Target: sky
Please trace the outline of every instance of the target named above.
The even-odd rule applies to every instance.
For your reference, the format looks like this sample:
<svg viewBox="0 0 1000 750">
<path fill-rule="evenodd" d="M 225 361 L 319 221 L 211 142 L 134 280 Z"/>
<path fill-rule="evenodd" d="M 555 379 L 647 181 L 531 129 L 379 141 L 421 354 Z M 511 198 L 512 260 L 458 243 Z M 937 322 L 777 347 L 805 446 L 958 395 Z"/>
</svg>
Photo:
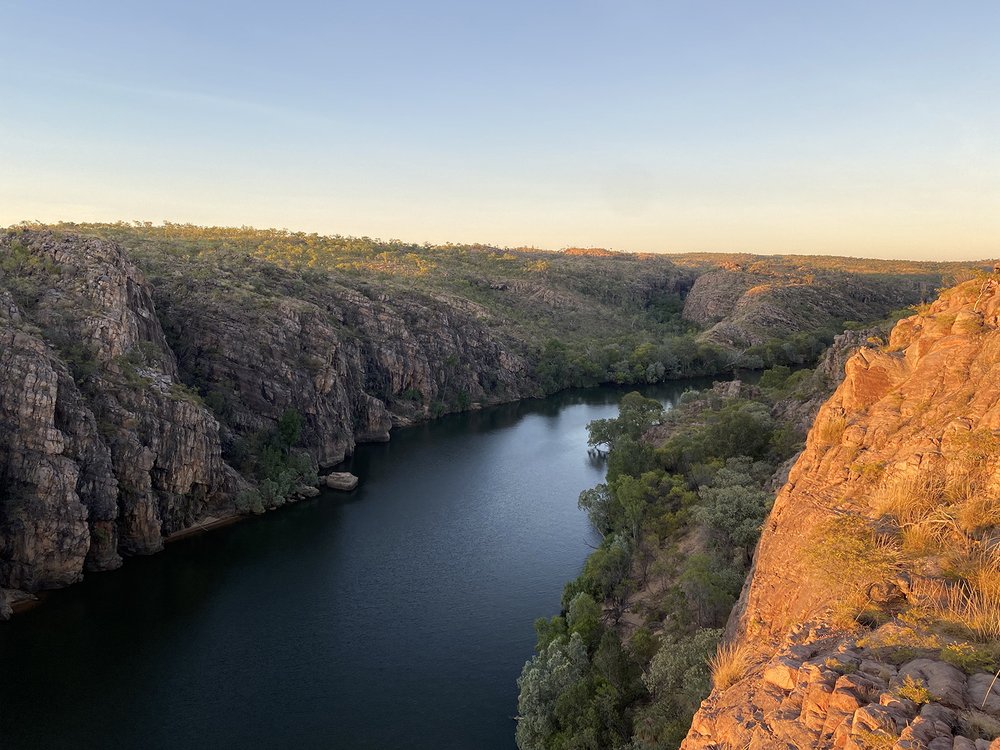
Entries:
<svg viewBox="0 0 1000 750">
<path fill-rule="evenodd" d="M 149 220 L 264 227 L 431 242 L 482 242 L 505 246 L 601 246 L 620 250 L 789 252 L 950 260 L 1000 256 L 1000 2 L 877 0 L 831 2 L 575 0 L 551 1 L 339 0 L 227 1 L 0 0 L 0 222 Z"/>
</svg>

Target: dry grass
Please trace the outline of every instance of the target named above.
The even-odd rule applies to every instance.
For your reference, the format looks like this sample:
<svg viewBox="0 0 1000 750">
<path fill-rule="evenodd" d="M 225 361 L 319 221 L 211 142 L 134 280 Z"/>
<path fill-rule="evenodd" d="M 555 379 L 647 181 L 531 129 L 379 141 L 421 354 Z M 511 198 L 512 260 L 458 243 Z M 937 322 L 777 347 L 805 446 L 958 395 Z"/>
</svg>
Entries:
<svg viewBox="0 0 1000 750">
<path fill-rule="evenodd" d="M 976 494 L 965 501 L 958 509 L 957 520 L 964 532 L 971 534 L 977 534 L 990 527 L 1000 526 L 1000 498 L 983 494 Z"/>
<path fill-rule="evenodd" d="M 851 629 L 856 628 L 861 618 L 873 622 L 879 620 L 879 613 L 871 607 L 872 601 L 871 590 L 873 585 L 881 586 L 890 583 L 903 568 L 903 559 L 895 540 L 878 532 L 869 518 L 853 513 L 844 513 L 830 518 L 817 526 L 813 533 L 807 554 L 811 564 L 837 595 L 829 615 L 838 626 Z"/>
<path fill-rule="evenodd" d="M 966 581 L 955 583 L 923 579 L 914 582 L 914 591 L 924 609 L 938 621 L 952 625 L 967 632 L 979 641 L 991 641 L 1000 640 L 1000 592 L 993 590 L 980 590 Z"/>
<path fill-rule="evenodd" d="M 1000 597 L 1000 545 L 989 548 L 980 547 L 977 553 L 970 556 L 971 569 L 967 573 L 966 578 L 971 586 L 987 595 Z"/>
<path fill-rule="evenodd" d="M 711 671 L 714 689 L 724 690 L 741 680 L 746 674 L 751 664 L 752 658 L 752 651 L 748 645 L 741 643 L 736 642 L 720 645 L 715 655 L 708 660 Z"/>
<path fill-rule="evenodd" d="M 925 620 L 927 628 L 939 625 L 982 643 L 1000 642 L 1000 510 L 1000 499 L 995 476 L 1000 439 L 994 432 L 981 430 L 953 439 L 948 449 L 953 458 L 937 472 L 885 473 L 870 497 L 871 514 L 879 519 L 840 516 L 830 523 L 821 525 L 809 553 L 832 585 L 843 592 L 833 613 L 837 623 L 849 628 L 862 618 L 868 625 L 878 625 L 881 616 L 894 614 L 891 607 L 873 603 L 881 600 L 871 594 L 872 586 L 893 581 L 894 574 L 904 570 L 915 575 L 911 612 Z"/>
<path fill-rule="evenodd" d="M 976 739 L 992 740 L 1000 737 L 1000 720 L 979 710 L 968 710 L 961 713 L 958 718 L 960 730 L 964 736 Z"/>
<path fill-rule="evenodd" d="M 901 529 L 901 541 L 904 552 L 918 557 L 922 557 L 937 553 L 941 548 L 941 538 L 936 528 L 932 524 L 916 523 Z"/>
<path fill-rule="evenodd" d="M 820 443 L 825 446 L 832 446 L 840 443 L 847 426 L 846 418 L 842 416 L 833 416 L 828 419 L 819 425 L 818 436 Z"/>
<path fill-rule="evenodd" d="M 860 728 L 852 734 L 858 746 L 867 750 L 891 750 L 895 745 L 898 738 L 896 736 L 882 730 L 870 731 L 866 729 Z"/>
<path fill-rule="evenodd" d="M 942 502 L 944 491 L 944 481 L 936 475 L 928 474 L 905 474 L 885 477 L 879 485 L 872 498 L 872 509 L 879 516 L 891 516 L 902 526 L 919 523 L 929 518 Z"/>
</svg>

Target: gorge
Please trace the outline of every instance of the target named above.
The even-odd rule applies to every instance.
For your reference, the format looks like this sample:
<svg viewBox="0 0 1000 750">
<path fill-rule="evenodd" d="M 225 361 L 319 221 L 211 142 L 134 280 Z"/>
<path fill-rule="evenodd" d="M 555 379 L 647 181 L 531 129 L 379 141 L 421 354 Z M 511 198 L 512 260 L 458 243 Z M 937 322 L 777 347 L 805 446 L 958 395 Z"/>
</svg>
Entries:
<svg viewBox="0 0 1000 750">
<path fill-rule="evenodd" d="M 77 687 L 103 673 L 111 697 L 130 684 L 106 637 L 144 643 L 146 675 L 174 674 L 165 698 L 178 695 L 160 742 L 183 733 L 268 736 L 265 727 L 222 723 L 243 715 L 268 716 L 267 698 L 299 724 L 271 727 L 283 737 L 297 732 L 302 747 L 340 730 L 352 746 L 413 747 L 412 728 L 423 724 L 430 746 L 511 746 L 516 668 L 530 656 L 532 617 L 563 611 L 550 625 L 540 625 L 538 648 L 571 641 L 585 608 L 604 623 L 589 630 L 588 664 L 607 674 L 588 680 L 574 698 L 586 722 L 559 727 L 540 708 L 537 738 L 557 731 L 582 747 L 675 747 L 700 686 L 683 691 L 683 700 L 658 716 L 647 697 L 668 683 L 645 682 L 654 654 L 698 645 L 697 672 L 719 637 L 699 632 L 719 626 L 752 558 L 756 532 L 816 410 L 842 376 L 850 350 L 879 347 L 866 325 L 899 318 L 930 297 L 948 276 L 971 272 L 956 264 L 735 255 L 670 257 L 572 249 L 558 253 L 481 246 L 431 246 L 258 230 L 116 224 L 14 228 L 0 236 L 0 618 L 44 591 L 79 584 L 46 597 L 0 632 L 12 679 L 5 702 L 29 712 L 59 670 L 51 659 L 73 666 Z M 581 501 L 604 540 L 592 536 L 575 495 L 602 479 L 603 465 L 586 465 L 584 425 L 593 419 L 608 421 L 623 390 L 579 396 L 565 388 L 615 383 L 668 389 L 671 402 L 682 407 L 626 436 L 611 453 L 608 490 Z M 362 476 L 361 501 L 306 500 L 318 473 L 349 460 Z M 457 424 L 474 434 L 484 428 L 501 453 L 465 463 L 434 454 Z M 766 369 L 760 389 L 734 383 L 675 401 L 691 375 L 729 379 L 739 368 Z M 482 716 L 479 734 L 457 736 L 453 715 L 432 732 L 425 729 L 436 700 Z M 163 557 L 143 558 L 186 530 L 300 503 L 279 513 L 178 543 Z M 383 727 L 370 701 L 389 682 L 404 685 L 393 700 L 412 707 L 411 720 Z M 73 724 L 28 722 L 6 736 L 29 743 L 71 735 Z M 214 673 L 245 687 L 224 699 L 211 694 Z M 705 744 L 712 745 L 712 699 L 696 718 Z M 480 686 L 494 697 L 457 687 L 483 661 Z M 588 542 L 605 558 L 576 580 Z M 420 653 L 421 675 L 404 680 L 395 669 Z M 379 506 L 378 477 L 394 477 L 390 506 Z M 521 413 L 551 413 L 504 429 L 489 427 Z M 740 530 L 730 528 L 723 504 L 738 497 Z M 68 644 L 48 655 L 35 632 Z M 381 641 L 383 661 L 363 662 L 368 646 Z M 358 724 L 321 717 L 336 705 Z M 163 658 L 190 643 L 176 671 Z M 668 619 L 687 635 L 671 642 L 663 628 Z M 198 571 L 233 581 L 215 591 Z M 810 364 L 833 342 L 815 373 L 790 370 Z M 118 726 L 127 745 L 147 729 Z M 451 518 L 470 485 L 483 487 Z M 325 633 L 324 624 L 349 621 L 348 629 Z M 245 670 L 262 661 L 262 684 Z M 296 632 L 293 650 L 274 634 Z M 727 551 L 701 555 L 707 540 Z M 60 712 L 76 718 L 67 692 Z M 628 651 L 624 673 L 611 663 Z"/>
<path fill-rule="evenodd" d="M 242 744 L 263 748 L 340 746 L 358 748 L 512 748 L 517 675 L 533 644 L 532 619 L 557 607 L 563 583 L 574 576 L 595 539 L 585 514 L 575 507 L 578 493 L 603 477 L 603 463 L 587 460 L 586 423 L 615 414 L 622 389 L 585 390 L 450 416 L 394 432 L 392 442 L 361 446 L 349 465 L 363 480 L 351 496 L 329 492 L 278 512 L 169 544 L 162 554 L 131 560 L 122 568 L 49 595 L 40 605 L 13 618 L 0 633 L 0 704 L 4 713 L 2 747 L 200 747 Z M 700 380 L 652 390 L 668 403 Z M 47 705 L 44 721 L 35 707 Z"/>
</svg>

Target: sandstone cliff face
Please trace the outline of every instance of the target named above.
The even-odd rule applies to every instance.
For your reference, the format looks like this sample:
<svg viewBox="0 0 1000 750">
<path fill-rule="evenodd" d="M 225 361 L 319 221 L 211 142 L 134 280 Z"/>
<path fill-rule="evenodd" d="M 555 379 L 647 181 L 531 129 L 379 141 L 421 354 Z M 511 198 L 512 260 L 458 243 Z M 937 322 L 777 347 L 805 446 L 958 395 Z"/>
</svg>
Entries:
<svg viewBox="0 0 1000 750">
<path fill-rule="evenodd" d="M 767 281 L 767 276 L 735 270 L 718 270 L 706 273 L 698 277 L 686 298 L 683 313 L 685 318 L 704 326 L 715 325 L 733 313 L 744 294 L 754 287 Z"/>
<path fill-rule="evenodd" d="M 997 543 L 999 519 L 988 499 L 1000 496 L 1000 461 L 990 445 L 1000 430 L 1000 289 L 995 282 L 972 281 L 947 292 L 926 311 L 898 323 L 886 348 L 863 348 L 846 362 L 844 381 L 819 412 L 806 444 L 765 525 L 752 572 L 730 624 L 729 635 L 752 653 L 747 674 L 727 689 L 716 689 L 698 712 L 684 747 L 881 747 L 984 748 L 990 743 L 970 730 L 970 718 L 985 712 L 987 721 L 1000 719 L 1000 694 L 985 673 L 967 676 L 937 658 L 915 659 L 898 666 L 887 662 L 884 646 L 896 621 L 868 633 L 849 632 L 829 619 L 848 594 L 849 562 L 840 562 L 844 585 L 839 585 L 810 550 L 824 534 L 853 518 L 867 519 L 887 554 L 918 523 L 908 516 L 920 504 L 930 520 L 940 517 L 968 527 L 961 538 L 988 551 Z M 882 608 L 888 618 L 912 604 L 924 606 L 949 550 L 947 542 L 919 553 L 909 550 L 894 567 L 899 580 L 875 580 L 867 600 L 891 602 Z M 923 706 L 900 700 L 899 689 L 907 675 L 920 677 L 932 698 Z M 985 503 L 976 523 L 962 516 L 969 502 Z M 905 628 L 907 647 L 919 645 Z"/>
<path fill-rule="evenodd" d="M 88 511 L 77 488 L 82 471 L 80 465 L 66 454 L 67 442 L 58 418 L 68 414 L 77 418 L 78 431 L 95 430 L 93 416 L 88 411 L 72 413 L 78 397 L 67 370 L 39 337 L 21 329 L 24 318 L 9 294 L 0 295 L 0 371 L 3 375 L 0 391 L 0 423 L 4 438 L 0 445 L 0 478 L 5 496 L 0 511 L 0 580 L 7 587 L 33 588 L 46 585 L 64 585 L 79 580 L 89 549 Z M 116 493 L 117 488 L 90 484 L 90 499 L 100 506 L 102 490 Z M 111 465 L 106 452 L 102 457 L 106 469 Z M 62 393 L 64 405 L 57 410 Z M 110 470 L 103 475 L 110 479 Z"/>
<path fill-rule="evenodd" d="M 490 333 L 472 302 L 462 306 L 420 294 L 394 301 L 331 284 L 293 294 L 247 292 L 238 300 L 214 287 L 212 278 L 177 278 L 156 290 L 116 242 L 37 230 L 0 234 L 0 479 L 0 588 L 35 591 L 74 583 L 88 570 L 105 570 L 120 566 L 123 556 L 156 552 L 169 535 L 208 520 L 235 514 L 237 494 L 252 485 L 225 460 L 243 439 L 273 428 L 285 411 L 296 410 L 304 420 L 300 445 L 320 467 L 337 463 L 361 441 L 386 440 L 390 426 L 483 402 L 507 400 L 537 393 L 524 359 Z M 0 618 L 9 613 L 5 597 L 0 597 Z"/>
<path fill-rule="evenodd" d="M 218 423 L 206 409 L 183 397 L 172 352 L 167 347 L 144 277 L 113 243 L 30 233 L 0 238 L 0 247 L 23 260 L 16 287 L 21 304 L 5 291 L 0 302 L 0 360 L 0 413 L 6 435 L 0 450 L 5 497 L 0 509 L 0 585 L 32 591 L 78 581 L 84 568 L 99 570 L 120 566 L 120 553 L 146 553 L 161 549 L 164 537 L 215 513 L 230 513 L 238 477 L 222 460 Z"/>
<path fill-rule="evenodd" d="M 267 428 L 289 408 L 304 415 L 303 443 L 321 467 L 336 464 L 360 441 L 387 440 L 390 426 L 433 415 L 432 404 L 443 410 L 447 404 L 502 401 L 533 393 L 526 362 L 498 341 L 474 316 L 434 299 L 389 301 L 341 287 L 330 288 L 325 299 L 305 291 L 301 297 L 249 298 L 239 307 L 205 289 L 193 293 L 167 285 L 157 293 L 183 377 L 213 399 L 221 420 L 232 435 L 243 435 Z"/>
</svg>

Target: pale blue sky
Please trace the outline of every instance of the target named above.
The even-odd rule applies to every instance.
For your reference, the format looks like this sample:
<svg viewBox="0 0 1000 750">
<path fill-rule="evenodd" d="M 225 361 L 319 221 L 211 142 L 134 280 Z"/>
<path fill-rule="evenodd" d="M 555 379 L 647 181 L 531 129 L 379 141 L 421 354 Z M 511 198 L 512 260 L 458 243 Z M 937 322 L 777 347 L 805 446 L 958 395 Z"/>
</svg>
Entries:
<svg viewBox="0 0 1000 750">
<path fill-rule="evenodd" d="M 472 241 L 546 247 L 595 245 L 632 250 L 734 250 L 950 258 L 1000 256 L 1000 2 L 656 2 L 587 0 L 557 2 L 333 1 L 158 3 L 0 0 L 0 226 L 22 220 L 146 220 L 259 226 L 426 241 Z"/>
</svg>

